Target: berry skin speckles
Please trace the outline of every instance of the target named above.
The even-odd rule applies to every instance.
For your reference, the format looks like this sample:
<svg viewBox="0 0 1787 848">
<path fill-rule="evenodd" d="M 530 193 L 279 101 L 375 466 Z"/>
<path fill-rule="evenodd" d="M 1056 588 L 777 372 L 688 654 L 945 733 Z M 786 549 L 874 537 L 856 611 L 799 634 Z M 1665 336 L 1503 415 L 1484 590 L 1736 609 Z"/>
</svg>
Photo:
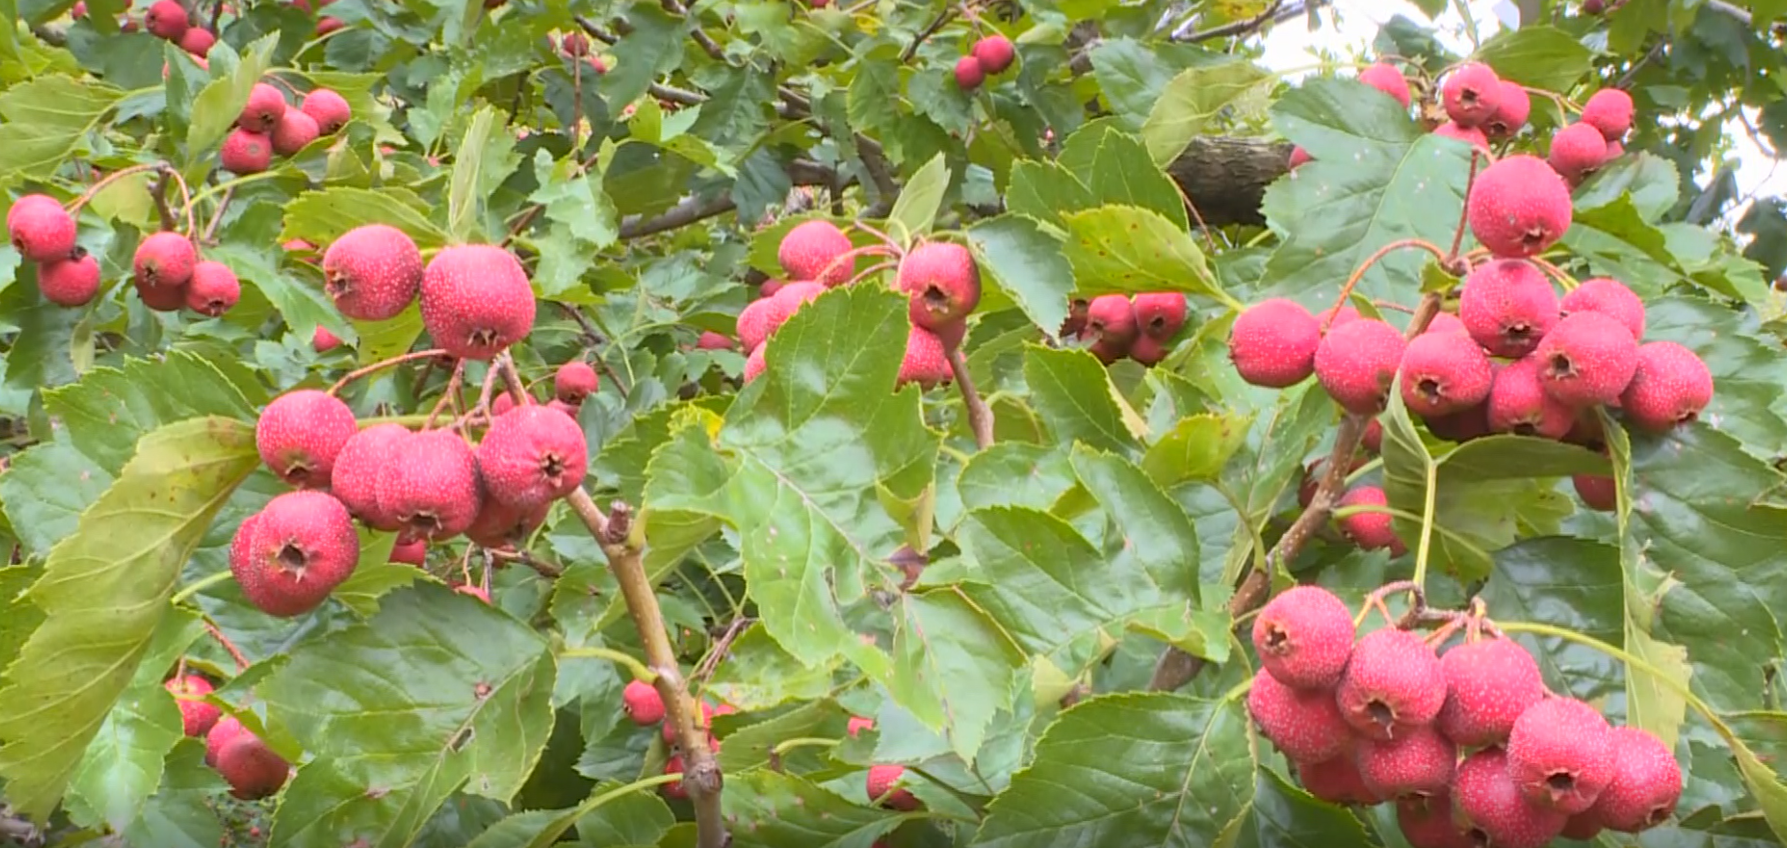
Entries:
<svg viewBox="0 0 1787 848">
<path fill-rule="evenodd" d="M 1269 299 L 1256 304 L 1241 312 L 1234 322 L 1228 341 L 1229 357 L 1242 379 L 1253 385 L 1272 388 L 1286 388 L 1307 379 L 1314 371 L 1314 359 L 1322 338 L 1319 323 L 1311 313 L 1297 302 L 1286 299 Z"/>
<path fill-rule="evenodd" d="M 44 263 L 68 259 L 73 255 L 76 247 L 77 227 L 75 220 L 63 207 L 60 202 L 46 195 L 34 194 L 21 197 L 9 208 L 6 218 L 10 241 L 24 258 L 33 262 Z"/>
<path fill-rule="evenodd" d="M 1620 397 L 1620 407 L 1627 420 L 1641 429 L 1658 433 L 1665 432 L 1680 423 L 1692 420 L 1710 403 L 1714 390 L 1714 380 L 1705 362 L 1694 352 L 1674 342 L 1656 341 L 1641 345 L 1637 351 L 1637 364 L 1631 380 Z"/>
<path fill-rule="evenodd" d="M 1439 659 L 1421 637 L 1410 632 L 1386 628 L 1371 633 L 1359 640 L 1337 690 L 1336 696 L 1344 718 L 1363 738 L 1379 740 L 1395 739 L 1419 727 L 1430 725 L 1443 707 L 1447 693 L 1447 684 Z"/>
<path fill-rule="evenodd" d="M 1277 595 L 1261 609 L 1252 626 L 1252 640 L 1265 671 L 1286 686 L 1301 689 L 1330 689 L 1337 684 L 1351 654 L 1355 630 L 1351 614 L 1343 602 L 1329 590 L 1313 586 L 1296 586 Z"/>
<path fill-rule="evenodd" d="M 1499 105 L 1501 96 L 1501 81 L 1487 65 L 1473 62 L 1460 66 L 1448 74 L 1441 87 L 1443 106 L 1452 121 L 1463 127 L 1476 127 L 1490 120 Z"/>
<path fill-rule="evenodd" d="M 1317 348 L 1314 359 L 1315 374 L 1324 389 L 1344 410 L 1361 415 L 1373 415 L 1383 410 L 1387 394 L 1402 360 L 1406 345 L 1401 332 L 1385 322 L 1374 320 L 1356 320 L 1332 326 Z"/>
<path fill-rule="evenodd" d="M 1543 338 L 1533 354 L 1540 364 L 1540 378 L 1547 392 L 1558 401 L 1577 409 L 1616 402 L 1632 380 L 1638 361 L 1638 344 L 1625 326 L 1615 319 L 1597 312 L 1579 312 L 1561 319 Z"/>
<path fill-rule="evenodd" d="M 1543 159 L 1523 154 L 1504 157 L 1480 172 L 1468 195 L 1467 214 L 1471 231 L 1482 244 L 1498 257 L 1527 257 L 1543 252 L 1558 240 L 1569 227 L 1572 217 L 1570 190 L 1564 180 Z"/>
<path fill-rule="evenodd" d="M 533 289 L 521 264 L 507 251 L 493 245 L 460 245 L 443 248 L 425 267 L 420 286 L 421 315 L 426 328 L 438 347 L 457 358 L 487 361 L 527 335 L 535 320 L 536 304 Z"/>
<path fill-rule="evenodd" d="M 1514 358 L 1529 354 L 1558 320 L 1559 300 L 1550 283 L 1536 266 L 1523 260 L 1495 260 L 1474 268 L 1466 278 L 1460 298 L 1459 318 L 1473 339 L 1493 355 Z"/>
<path fill-rule="evenodd" d="M 1286 686 L 1269 674 L 1255 676 L 1247 701 L 1249 715 L 1265 737 L 1285 756 L 1295 761 L 1319 762 L 1350 752 L 1353 742 L 1348 724 L 1341 715 L 1332 691 L 1327 689 L 1296 690 Z"/>
<path fill-rule="evenodd" d="M 344 315 L 358 320 L 373 321 L 387 320 L 401 313 L 417 296 L 423 280 L 424 266 L 420 251 L 407 234 L 390 225 L 370 224 L 354 228 L 335 240 L 324 253 L 322 268 L 325 279 L 325 291 Z"/>
<path fill-rule="evenodd" d="M 1553 697 L 1542 700 L 1525 710 L 1512 727 L 1507 746 L 1509 776 L 1529 803 L 1568 816 L 1587 811 L 1613 779 L 1616 740 L 1605 718 L 1593 707 L 1577 699 Z"/>
<path fill-rule="evenodd" d="M 1481 403 L 1489 396 L 1495 373 L 1481 346 L 1468 335 L 1457 333 L 1421 334 L 1408 343 L 1400 365 L 1400 383 L 1402 399 L 1410 411 L 1424 416 L 1454 414 Z"/>
<path fill-rule="evenodd" d="M 1458 745 L 1472 748 L 1504 744 L 1521 714 L 1545 697 L 1545 688 L 1536 661 L 1521 645 L 1511 640 L 1491 638 L 1467 643 L 1451 648 L 1441 658 L 1441 666 L 1447 681 L 1447 699 L 1435 722 L 1439 731 Z"/>
<path fill-rule="evenodd" d="M 351 409 L 337 398 L 319 390 L 300 389 L 275 398 L 263 411 L 256 424 L 256 445 L 263 462 L 287 484 L 302 488 L 320 489 L 329 487 L 334 465 L 345 444 L 359 431 Z"/>
</svg>

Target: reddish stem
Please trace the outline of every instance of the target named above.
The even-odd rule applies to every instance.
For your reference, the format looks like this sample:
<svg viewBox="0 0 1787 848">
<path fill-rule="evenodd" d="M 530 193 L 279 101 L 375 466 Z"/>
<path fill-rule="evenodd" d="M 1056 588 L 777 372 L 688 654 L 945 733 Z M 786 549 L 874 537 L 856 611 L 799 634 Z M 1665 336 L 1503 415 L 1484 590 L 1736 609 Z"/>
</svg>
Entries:
<svg viewBox="0 0 1787 848">
<path fill-rule="evenodd" d="M 203 621 L 203 625 L 210 636 L 222 645 L 236 663 L 238 672 L 247 669 L 250 664 L 243 654 L 221 631 L 214 623 L 207 619 Z"/>
<path fill-rule="evenodd" d="M 1470 169 L 1464 194 L 1466 201 L 1463 205 L 1451 248 L 1447 255 L 1441 259 L 1442 266 L 1451 266 L 1458 257 L 1464 233 L 1467 227 L 1469 205 L 1468 200 L 1478 169 L 1478 161 L 1481 154 L 1477 149 L 1473 148 L 1470 164 Z"/>
<path fill-rule="evenodd" d="M 1322 331 L 1326 331 L 1333 318 L 1345 304 L 1351 293 L 1367 271 L 1379 261 L 1395 250 L 1403 248 L 1418 248 L 1427 251 L 1443 263 L 1447 256 L 1435 245 L 1422 239 L 1410 238 L 1395 241 L 1385 245 L 1364 260 L 1346 282 L 1333 308 L 1325 313 L 1322 319 Z"/>
<path fill-rule="evenodd" d="M 79 212 L 92 197 L 109 184 L 128 176 L 149 171 L 158 171 L 169 167 L 166 163 L 159 162 L 132 166 L 111 173 L 96 182 L 86 190 L 65 208 L 71 216 L 77 216 Z"/>
<path fill-rule="evenodd" d="M 347 385 L 355 380 L 383 369 L 407 362 L 425 358 L 431 358 L 447 353 L 442 349 L 431 349 L 425 351 L 413 352 L 404 354 L 368 365 L 350 372 L 331 386 L 327 393 L 334 396 Z"/>
</svg>

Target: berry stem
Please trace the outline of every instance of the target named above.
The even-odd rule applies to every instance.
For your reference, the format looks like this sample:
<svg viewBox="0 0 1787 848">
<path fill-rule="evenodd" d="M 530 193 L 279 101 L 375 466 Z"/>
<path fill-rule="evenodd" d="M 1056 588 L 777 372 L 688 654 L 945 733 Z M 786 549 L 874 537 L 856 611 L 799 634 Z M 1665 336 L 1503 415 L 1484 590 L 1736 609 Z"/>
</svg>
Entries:
<svg viewBox="0 0 1787 848">
<path fill-rule="evenodd" d="M 178 605 L 204 589 L 232 579 L 232 573 L 227 570 L 222 570 L 195 581 L 178 591 L 170 600 L 171 604 Z"/>
<path fill-rule="evenodd" d="M 224 192 L 217 204 L 211 219 L 199 241 L 208 244 L 212 242 L 216 231 L 233 196 L 233 187 Z"/>
<path fill-rule="evenodd" d="M 893 261 L 886 261 L 877 263 L 858 273 L 849 280 L 845 285 L 854 285 L 862 280 L 882 271 L 897 268 L 898 263 Z"/>
<path fill-rule="evenodd" d="M 169 166 L 162 169 L 165 179 L 171 179 L 180 189 L 184 217 L 186 221 L 186 232 L 189 238 L 196 237 L 198 233 L 195 219 L 192 194 L 186 181 L 176 168 Z"/>
<path fill-rule="evenodd" d="M 846 233 L 850 228 L 859 229 L 875 237 L 894 252 L 896 256 L 903 255 L 903 247 L 886 232 L 862 222 L 857 222 L 846 229 Z"/>
<path fill-rule="evenodd" d="M 1566 292 L 1573 291 L 1578 287 L 1579 283 L 1575 278 L 1551 262 L 1538 256 L 1532 256 L 1529 260 L 1557 280 Z"/>
<path fill-rule="evenodd" d="M 148 171 L 158 171 L 169 166 L 162 162 L 157 162 L 130 166 L 110 173 L 89 187 L 65 208 L 70 216 L 77 216 L 82 208 L 101 190 L 110 184 L 123 178 Z"/>
<path fill-rule="evenodd" d="M 456 362 L 441 396 L 428 415 L 424 425 L 424 429 L 432 428 L 436 420 L 447 407 L 457 401 L 459 388 L 463 380 L 465 369 L 465 360 L 461 359 Z"/>
<path fill-rule="evenodd" d="M 1323 313 L 1321 323 L 1324 333 L 1333 318 L 1344 305 L 1354 289 L 1369 269 L 1395 250 L 1403 248 L 1415 248 L 1426 250 L 1442 263 L 1447 262 L 1447 256 L 1439 247 L 1423 239 L 1411 238 L 1394 241 L 1385 245 L 1366 258 L 1352 274 L 1343 286 L 1333 308 Z"/>
<path fill-rule="evenodd" d="M 431 349 L 423 351 L 411 352 L 365 366 L 350 372 L 339 380 L 328 389 L 327 394 L 335 396 L 347 385 L 355 380 L 384 369 L 406 362 L 439 356 L 447 353 L 442 349 Z"/>
<path fill-rule="evenodd" d="M 624 653 L 600 647 L 582 647 L 578 648 L 567 648 L 558 654 L 559 660 L 584 658 L 607 660 L 627 668 L 635 680 L 647 683 L 654 683 L 657 675 L 636 659 Z"/>
<path fill-rule="evenodd" d="M 1455 264 L 1458 259 L 1463 237 L 1468 223 L 1469 203 L 1461 203 L 1461 210 L 1459 220 L 1455 230 L 1451 248 L 1446 257 L 1442 258 L 1441 265 L 1450 271 L 1449 267 Z M 1470 167 L 1464 194 L 1467 202 L 1478 171 L 1478 164 L 1482 153 L 1473 147 L 1470 163 Z"/>
<path fill-rule="evenodd" d="M 215 195 L 229 191 L 248 183 L 279 177 L 283 174 L 276 170 L 271 170 L 223 181 L 203 188 L 191 197 L 190 203 L 195 205 Z"/>
<path fill-rule="evenodd" d="M 841 744 L 843 740 L 819 737 L 796 737 L 781 741 L 772 748 L 772 755 L 781 756 L 794 749 L 805 747 L 835 747 Z"/>
<path fill-rule="evenodd" d="M 863 247 L 854 248 L 836 257 L 823 268 L 815 277 L 815 281 L 823 280 L 836 268 L 843 267 L 845 263 L 853 262 L 856 257 L 863 255 L 875 255 L 884 256 L 889 255 L 889 249 L 879 245 L 871 245 Z"/>
<path fill-rule="evenodd" d="M 235 663 L 239 672 L 246 669 L 251 665 L 237 646 L 227 638 L 213 621 L 208 616 L 203 619 L 203 625 L 208 634 L 223 646 L 230 655 Z"/>
<path fill-rule="evenodd" d="M 959 347 L 948 352 L 947 358 L 955 381 L 963 397 L 969 425 L 979 449 L 986 450 L 994 445 L 994 423 L 993 412 L 976 390 L 964 355 Z"/>
</svg>

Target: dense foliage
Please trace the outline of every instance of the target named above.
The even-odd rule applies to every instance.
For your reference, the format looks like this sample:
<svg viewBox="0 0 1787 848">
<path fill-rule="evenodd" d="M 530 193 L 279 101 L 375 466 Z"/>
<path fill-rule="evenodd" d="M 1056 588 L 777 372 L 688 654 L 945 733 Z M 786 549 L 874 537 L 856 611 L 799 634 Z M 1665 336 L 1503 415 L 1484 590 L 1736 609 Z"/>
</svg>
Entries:
<svg viewBox="0 0 1787 848">
<path fill-rule="evenodd" d="M 11 244 L 0 252 L 0 668 L 0 842 L 164 846 L 1117 846 L 1764 845 L 1785 841 L 1787 515 L 1779 276 L 1787 262 L 1787 200 L 1739 196 L 1731 132 L 1771 155 L 1787 135 L 1781 2 L 1522 0 L 1515 25 L 1453 54 L 1426 22 L 1395 17 L 1363 56 L 1331 56 L 1296 83 L 1258 62 L 1262 32 L 1333 21 L 1322 0 L 1038 0 L 1026 3 L 512 0 L 0 0 L 0 194 Z"/>
</svg>

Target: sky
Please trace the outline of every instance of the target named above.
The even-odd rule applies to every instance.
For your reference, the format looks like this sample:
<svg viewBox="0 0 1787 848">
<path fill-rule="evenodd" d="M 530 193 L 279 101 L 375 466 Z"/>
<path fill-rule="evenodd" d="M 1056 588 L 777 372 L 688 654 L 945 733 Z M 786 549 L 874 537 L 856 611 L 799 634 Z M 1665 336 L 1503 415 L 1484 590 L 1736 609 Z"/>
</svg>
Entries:
<svg viewBox="0 0 1787 848">
<path fill-rule="evenodd" d="M 1336 0 L 1330 5 L 1340 12 L 1341 26 L 1332 26 L 1333 16 L 1323 13 L 1324 26 L 1312 33 L 1301 18 L 1287 21 L 1271 29 L 1264 37 L 1264 65 L 1274 69 L 1300 68 L 1311 63 L 1314 50 L 1325 50 L 1345 54 L 1369 45 L 1383 23 L 1400 14 L 1420 23 L 1429 20 L 1414 4 L 1403 0 Z M 1734 157 L 1738 160 L 1737 179 L 1740 197 L 1787 194 L 1787 168 L 1775 169 L 1776 161 L 1760 150 L 1740 127 L 1733 125 L 1726 134 L 1734 143 Z M 1510 0 L 1467 0 L 1481 38 L 1487 39 L 1502 29 L 1502 22 L 1517 23 L 1518 14 Z M 1472 48 L 1458 13 L 1449 10 L 1433 22 L 1441 42 L 1460 55 L 1468 55 Z M 1743 205 L 1727 213 L 1726 224 L 1741 218 Z M 1293 79 L 1302 74 L 1288 74 Z"/>
</svg>

